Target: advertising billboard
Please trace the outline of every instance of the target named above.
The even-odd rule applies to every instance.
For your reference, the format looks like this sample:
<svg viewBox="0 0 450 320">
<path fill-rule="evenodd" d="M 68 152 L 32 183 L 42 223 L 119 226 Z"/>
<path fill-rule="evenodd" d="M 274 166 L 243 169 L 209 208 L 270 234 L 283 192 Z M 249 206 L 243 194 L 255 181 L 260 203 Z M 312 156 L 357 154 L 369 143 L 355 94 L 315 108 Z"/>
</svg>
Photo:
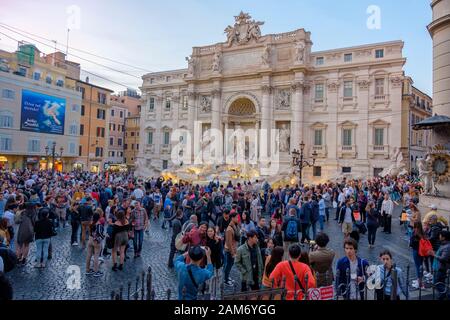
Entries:
<svg viewBox="0 0 450 320">
<path fill-rule="evenodd" d="M 27 131 L 41 133 L 64 135 L 64 125 L 65 119 L 66 99 L 55 97 L 40 93 L 26 90 L 22 90 L 21 121 L 21 131 Z"/>
</svg>

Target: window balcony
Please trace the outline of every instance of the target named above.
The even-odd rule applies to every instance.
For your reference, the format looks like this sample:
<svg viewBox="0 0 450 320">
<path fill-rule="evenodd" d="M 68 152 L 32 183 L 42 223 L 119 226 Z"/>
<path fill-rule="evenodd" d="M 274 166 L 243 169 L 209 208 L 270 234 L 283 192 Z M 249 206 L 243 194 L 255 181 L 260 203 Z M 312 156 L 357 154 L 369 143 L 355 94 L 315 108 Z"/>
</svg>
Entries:
<svg viewBox="0 0 450 320">
<path fill-rule="evenodd" d="M 162 144 L 161 147 L 161 153 L 164 154 L 170 154 L 171 152 L 171 145 L 169 144 Z"/>
<path fill-rule="evenodd" d="M 386 159 L 389 159 L 389 145 L 369 145 L 369 150 L 368 154 L 369 158 L 373 159 L 376 156 L 382 156 Z"/>
<path fill-rule="evenodd" d="M 357 154 L 356 147 L 356 145 L 340 145 L 338 148 L 338 157 L 341 158 L 356 158 Z"/>
<path fill-rule="evenodd" d="M 309 156 L 312 157 L 312 155 L 315 151 L 317 154 L 319 159 L 320 158 L 326 158 L 327 156 L 327 146 L 325 145 L 314 145 L 310 147 L 310 152 Z"/>
<path fill-rule="evenodd" d="M 151 153 L 155 153 L 155 145 L 153 144 L 147 144 L 145 148 L 145 152 Z"/>
</svg>

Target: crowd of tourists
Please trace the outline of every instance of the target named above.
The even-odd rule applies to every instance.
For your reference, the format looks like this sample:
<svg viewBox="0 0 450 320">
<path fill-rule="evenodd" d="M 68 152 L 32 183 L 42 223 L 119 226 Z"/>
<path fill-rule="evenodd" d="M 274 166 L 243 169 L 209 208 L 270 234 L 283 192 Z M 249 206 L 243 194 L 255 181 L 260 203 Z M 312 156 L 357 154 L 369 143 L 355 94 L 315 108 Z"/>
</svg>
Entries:
<svg viewBox="0 0 450 320">
<path fill-rule="evenodd" d="M 156 224 L 171 234 L 167 266 L 178 274 L 178 299 L 197 299 L 200 285 L 213 277 L 230 287 L 237 285 L 230 275 L 233 267 L 239 272 L 241 292 L 283 287 L 287 290 L 286 299 L 303 299 L 308 289 L 334 285 L 339 294 L 346 299 L 364 299 L 363 289 L 370 276 L 367 261 L 358 255 L 358 244 L 366 232 L 369 249 L 376 248 L 376 237 L 381 229 L 395 241 L 404 237 L 409 238 L 417 279 L 411 283 L 413 288 L 421 288 L 427 279 L 442 287 L 449 267 L 450 253 L 448 222 L 438 214 L 434 206 L 428 214 L 422 216 L 418 208 L 421 185 L 407 178 L 374 178 L 366 180 L 351 180 L 307 186 L 272 186 L 266 181 L 233 183 L 214 180 L 205 186 L 167 180 L 161 177 L 144 180 L 129 174 L 75 172 L 55 173 L 45 171 L 14 170 L 0 172 L 0 280 L 3 296 L 12 296 L 12 289 L 5 274 L 14 267 L 20 268 L 30 262 L 37 268 L 46 268 L 48 260 L 59 253 L 53 249 L 54 237 L 61 232 L 71 232 L 70 243 L 73 247 L 81 246 L 86 252 L 85 276 L 101 278 L 108 267 L 113 272 L 122 272 L 131 250 L 135 260 L 151 247 L 143 247 L 144 238 L 150 231 L 150 224 Z M 406 283 L 398 282 L 394 287 L 392 277 L 393 269 L 400 280 L 402 270 L 394 265 L 392 252 L 380 249 L 380 271 L 383 284 L 376 294 L 377 299 L 399 299 L 406 294 Z M 327 246 L 331 238 L 342 243 L 346 255 L 340 258 Z M 343 236 L 331 235 L 327 230 L 332 222 L 339 224 Z M 404 228 L 404 234 L 392 234 L 392 221 L 400 221 Z M 402 214 L 393 216 L 395 206 L 402 206 Z M 30 258 L 30 245 L 35 246 L 35 255 Z M 441 299 L 449 294 L 442 290 Z"/>
</svg>

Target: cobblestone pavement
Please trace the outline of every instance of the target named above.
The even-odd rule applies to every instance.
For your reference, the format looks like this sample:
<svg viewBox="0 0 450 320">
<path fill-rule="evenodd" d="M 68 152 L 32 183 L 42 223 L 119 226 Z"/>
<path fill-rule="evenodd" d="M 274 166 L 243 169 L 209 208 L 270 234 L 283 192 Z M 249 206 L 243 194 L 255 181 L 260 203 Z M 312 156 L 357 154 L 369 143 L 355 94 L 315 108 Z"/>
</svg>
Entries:
<svg viewBox="0 0 450 320">
<path fill-rule="evenodd" d="M 142 254 L 142 258 L 132 259 L 133 251 L 129 250 L 128 254 L 132 258 L 126 261 L 123 272 L 111 272 L 111 260 L 107 258 L 101 266 L 104 276 L 97 278 L 85 275 L 85 264 L 86 250 L 70 246 L 70 227 L 65 228 L 52 240 L 53 250 L 53 259 L 49 261 L 45 269 L 34 268 L 35 247 L 34 242 L 31 246 L 28 265 L 18 268 L 7 274 L 13 285 L 14 299 L 41 300 L 90 300 L 109 299 L 112 291 L 119 289 L 122 285 L 126 296 L 127 285 L 130 281 L 134 290 L 137 277 L 151 265 L 153 272 L 153 286 L 157 299 L 167 299 L 167 289 L 171 288 L 172 294 L 171 299 L 177 299 L 177 280 L 175 272 L 167 268 L 170 239 L 170 231 L 161 229 L 161 223 L 152 222 L 149 234 L 145 234 Z M 360 243 L 359 255 L 369 260 L 370 263 L 378 263 L 378 254 L 384 248 L 391 251 L 397 264 L 405 271 L 408 263 L 411 267 L 411 277 L 414 278 L 414 269 L 410 251 L 404 234 L 399 225 L 400 208 L 397 206 L 392 221 L 392 235 L 387 235 L 378 230 L 375 248 L 368 249 L 367 235 L 361 236 Z M 330 216 L 330 221 L 326 223 L 325 230 L 330 236 L 331 240 L 329 246 L 336 251 L 337 257 L 341 257 L 345 254 L 342 245 L 343 236 L 339 226 L 334 220 L 334 212 Z M 79 266 L 81 273 L 81 289 L 69 289 L 67 285 L 70 274 L 66 272 L 70 266 Z M 227 288 L 227 292 L 240 289 L 240 277 L 234 266 L 231 276 L 236 282 L 236 288 Z"/>
</svg>

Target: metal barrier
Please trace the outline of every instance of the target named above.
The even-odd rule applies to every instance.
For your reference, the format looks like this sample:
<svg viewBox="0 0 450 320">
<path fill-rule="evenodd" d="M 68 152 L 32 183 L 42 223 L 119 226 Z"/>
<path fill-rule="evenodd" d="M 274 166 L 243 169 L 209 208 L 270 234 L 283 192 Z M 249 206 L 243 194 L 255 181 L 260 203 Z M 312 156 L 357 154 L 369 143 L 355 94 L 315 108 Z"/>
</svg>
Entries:
<svg viewBox="0 0 450 320">
<path fill-rule="evenodd" d="M 286 288 L 286 276 L 276 287 L 272 281 L 272 287 L 264 289 L 244 292 L 238 292 L 237 284 L 233 288 L 233 292 L 225 294 L 223 279 L 221 270 L 215 270 L 214 276 L 199 287 L 198 290 L 197 300 L 285 300 L 288 292 Z M 385 277 L 381 280 L 379 285 L 373 288 L 367 286 L 369 278 L 363 277 L 364 285 L 360 284 L 355 286 L 350 280 L 350 270 L 347 268 L 345 276 L 346 281 L 341 283 L 341 277 L 340 270 L 337 270 L 333 282 L 333 275 L 328 273 L 316 273 L 314 278 L 325 277 L 325 283 L 331 283 L 334 288 L 334 300 L 342 299 L 347 300 L 351 298 L 358 300 L 377 300 L 386 298 L 385 294 L 386 272 L 384 272 Z M 155 300 L 155 292 L 152 281 L 153 280 L 152 269 L 149 265 L 147 271 L 143 271 L 136 279 L 133 287 L 132 281 L 127 283 L 126 296 L 122 285 L 117 291 L 112 291 L 110 296 L 111 300 Z M 430 294 L 424 295 L 421 284 L 416 291 L 418 294 L 417 300 L 450 299 L 450 270 L 448 270 L 441 282 L 426 280 L 426 287 L 432 290 Z M 390 273 L 391 281 L 390 299 L 393 300 L 397 299 L 397 289 L 400 286 L 407 300 L 411 300 L 410 281 L 410 267 L 409 264 L 403 277 L 399 277 L 394 267 Z M 297 275 L 295 276 L 293 297 L 296 301 L 301 291 L 303 295 L 302 300 L 309 300 L 308 289 L 308 275 L 305 275 L 304 282 L 304 291 L 299 287 Z M 170 301 L 173 292 L 171 288 L 167 289 L 165 298 Z M 186 287 L 184 287 L 181 295 L 184 299 L 186 295 Z"/>
</svg>

